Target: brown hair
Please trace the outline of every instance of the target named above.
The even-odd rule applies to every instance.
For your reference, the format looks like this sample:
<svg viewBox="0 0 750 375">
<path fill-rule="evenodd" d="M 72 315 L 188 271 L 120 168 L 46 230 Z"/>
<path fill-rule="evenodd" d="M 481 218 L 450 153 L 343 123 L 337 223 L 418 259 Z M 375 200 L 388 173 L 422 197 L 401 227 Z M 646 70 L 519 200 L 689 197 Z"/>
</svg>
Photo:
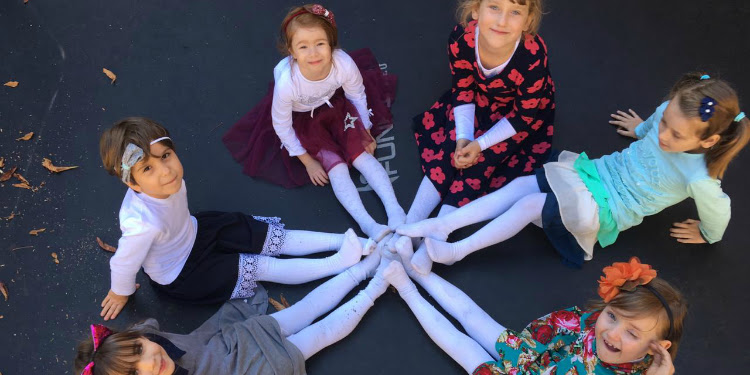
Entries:
<svg viewBox="0 0 750 375">
<path fill-rule="evenodd" d="M 94 375 L 123 374 L 130 374 L 134 372 L 135 366 L 140 359 L 140 355 L 142 351 L 142 344 L 137 340 L 145 338 L 140 332 L 133 330 L 128 330 L 121 332 L 112 334 L 104 339 L 95 353 L 93 342 L 90 334 L 78 344 L 76 357 L 74 361 L 74 374 L 80 374 L 89 363 L 94 362 Z"/>
<path fill-rule="evenodd" d="M 543 7 L 542 0 L 510 0 L 512 3 L 522 5 L 528 5 L 529 9 L 529 15 L 531 22 L 529 26 L 529 30 L 524 33 L 534 36 L 538 33 L 543 13 Z M 464 26 L 466 26 L 468 22 L 472 20 L 472 12 L 478 10 L 483 0 L 459 0 L 459 3 L 456 14 L 458 21 Z"/>
<path fill-rule="evenodd" d="M 750 140 L 750 121 L 746 118 L 738 122 L 733 121 L 740 112 L 738 95 L 726 81 L 713 78 L 701 79 L 703 73 L 687 73 L 673 87 L 669 95 L 669 100 L 676 99 L 680 109 L 686 117 L 698 117 L 700 113 L 701 102 L 704 98 L 709 97 L 715 100 L 714 113 L 703 130 L 698 135 L 702 140 L 718 134 L 721 140 L 707 151 L 705 156 L 709 175 L 715 178 L 722 178 L 730 162 Z"/>
<path fill-rule="evenodd" d="M 110 175 L 114 175 L 120 178 L 122 174 L 121 166 L 123 154 L 128 144 L 132 143 L 140 148 L 144 151 L 143 161 L 147 161 L 150 156 L 150 142 L 158 138 L 169 136 L 169 132 L 160 124 L 150 119 L 143 117 L 129 117 L 116 122 L 113 126 L 105 131 L 101 136 L 99 146 L 100 154 L 104 167 Z M 169 148 L 174 149 L 174 145 L 171 139 L 160 141 Z M 136 183 L 131 173 L 130 182 L 134 184 Z"/>
<path fill-rule="evenodd" d="M 307 4 L 305 5 L 296 7 L 291 9 L 284 18 L 280 27 L 280 36 L 278 48 L 282 55 L 286 56 L 290 54 L 292 39 L 295 31 L 300 27 L 309 28 L 319 27 L 325 31 L 331 49 L 338 48 L 338 32 L 336 27 L 324 17 L 312 13 L 311 10 L 315 4 Z M 300 12 L 304 13 L 296 15 Z"/>
<path fill-rule="evenodd" d="M 662 339 L 671 341 L 671 346 L 668 350 L 673 360 L 676 356 L 683 332 L 684 322 L 688 308 L 687 302 L 680 292 L 667 282 L 657 277 L 647 284 L 660 295 L 661 295 L 671 310 L 673 318 L 673 328 L 671 336 L 669 332 L 669 320 L 664 306 L 654 292 L 642 286 L 638 286 L 632 291 L 622 291 L 608 303 L 600 299 L 590 301 L 586 308 L 594 310 L 602 310 L 608 306 L 615 309 L 629 317 L 634 318 L 638 317 L 657 316 L 657 323 L 662 327 L 656 335 Z"/>
</svg>

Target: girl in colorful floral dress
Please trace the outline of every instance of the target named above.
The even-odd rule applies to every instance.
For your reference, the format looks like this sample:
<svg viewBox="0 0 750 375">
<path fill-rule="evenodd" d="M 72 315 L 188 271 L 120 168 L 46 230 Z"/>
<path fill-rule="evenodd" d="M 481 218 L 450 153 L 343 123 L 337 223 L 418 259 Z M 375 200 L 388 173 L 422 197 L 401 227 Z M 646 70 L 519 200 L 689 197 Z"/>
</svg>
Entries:
<svg viewBox="0 0 750 375">
<path fill-rule="evenodd" d="M 405 266 L 389 267 L 383 277 L 395 287 L 432 340 L 469 373 L 481 375 L 520 374 L 627 374 L 670 375 L 674 373 L 672 361 L 676 354 L 682 334 L 688 304 L 679 292 L 666 282 L 656 277 L 656 271 L 634 258 L 628 263 L 616 263 L 604 269 L 605 276 L 599 282 L 599 294 L 603 299 L 592 302 L 587 311 L 574 307 L 554 312 L 532 322 L 521 332 L 511 331 L 495 321 L 462 291 L 433 273 L 424 275 L 414 271 L 409 260 L 413 254 L 409 239 L 403 236 L 395 244 Z M 442 307 L 462 325 L 467 334 L 460 332 L 439 312 L 421 296 L 409 276 L 422 286 Z"/>
<path fill-rule="evenodd" d="M 407 224 L 426 219 L 438 205 L 442 204 L 438 217 L 443 215 L 505 185 L 519 176 L 531 174 L 546 161 L 552 141 L 555 105 L 554 96 L 555 87 L 548 66 L 547 45 L 537 33 L 542 14 L 541 0 L 461 0 L 459 6 L 459 23 L 449 37 L 447 49 L 453 86 L 428 110 L 414 118 L 415 132 L 424 177 L 407 215 Z M 423 248 L 418 251 L 415 262 L 428 261 Z M 435 239 L 446 240 L 439 233 Z"/>
</svg>

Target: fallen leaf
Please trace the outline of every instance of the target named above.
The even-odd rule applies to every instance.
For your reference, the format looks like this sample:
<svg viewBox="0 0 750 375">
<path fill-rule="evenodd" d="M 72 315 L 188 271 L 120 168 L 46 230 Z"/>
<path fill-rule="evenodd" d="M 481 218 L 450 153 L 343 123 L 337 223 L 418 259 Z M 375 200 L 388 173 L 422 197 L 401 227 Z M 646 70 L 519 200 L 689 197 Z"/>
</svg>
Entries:
<svg viewBox="0 0 750 375">
<path fill-rule="evenodd" d="M 24 4 L 28 3 L 30 1 L 28 0 L 24 0 Z"/>
<path fill-rule="evenodd" d="M 289 303 L 283 295 L 282 293 L 280 296 L 281 302 L 286 308 L 290 307 L 290 305 Z"/>
<path fill-rule="evenodd" d="M 10 212 L 12 213 L 8 216 L 3 218 L 7 221 L 10 221 L 11 220 L 15 217 L 15 213 L 14 212 Z"/>
<path fill-rule="evenodd" d="M 35 132 L 29 132 L 22 137 L 15 139 L 18 141 L 27 141 L 31 139 L 33 137 L 34 133 Z"/>
<path fill-rule="evenodd" d="M 34 236 L 38 236 L 38 234 L 43 232 L 46 231 L 46 228 L 42 228 L 38 229 L 35 229 L 30 231 L 29 234 Z"/>
<path fill-rule="evenodd" d="M 0 177 L 0 182 L 3 182 L 9 180 L 14 174 L 17 169 L 15 166 L 13 167 L 4 173 Z"/>
<path fill-rule="evenodd" d="M 106 251 L 114 253 L 117 249 L 114 247 L 104 242 L 98 237 L 96 237 L 97 244 L 98 244 L 100 248 Z"/>
<path fill-rule="evenodd" d="M 58 255 L 54 252 L 52 253 L 51 254 L 51 255 L 53 259 L 56 264 L 59 264 L 60 262 L 58 258 Z"/>
<path fill-rule="evenodd" d="M 6 287 L 5 283 L 4 283 L 0 281 L 0 291 L 4 297 L 5 301 L 8 301 L 9 296 L 7 287 Z"/>
<path fill-rule="evenodd" d="M 43 158 L 42 166 L 43 166 L 50 171 L 54 173 L 59 173 L 68 170 L 78 168 L 78 166 L 71 166 L 63 167 L 55 166 L 53 165 L 51 160 L 46 158 Z"/>
<path fill-rule="evenodd" d="M 14 184 L 12 186 L 26 189 L 33 190 L 29 182 L 21 175 L 17 173 L 15 173 L 12 175 L 22 182 Z"/>
<path fill-rule="evenodd" d="M 117 77 L 116 76 L 113 72 L 105 68 L 103 68 L 103 72 L 107 77 L 111 79 L 111 83 L 114 84 Z"/>
<path fill-rule="evenodd" d="M 270 297 L 269 298 L 269 303 L 278 311 L 284 310 L 286 307 L 281 303 Z"/>
<path fill-rule="evenodd" d="M 4 163 L 4 157 L 0 157 L 0 168 L 3 168 L 5 164 Z"/>
<path fill-rule="evenodd" d="M 17 87 L 19 83 L 16 81 L 9 81 L 4 84 L 4 86 L 12 87 L 13 88 Z"/>
</svg>

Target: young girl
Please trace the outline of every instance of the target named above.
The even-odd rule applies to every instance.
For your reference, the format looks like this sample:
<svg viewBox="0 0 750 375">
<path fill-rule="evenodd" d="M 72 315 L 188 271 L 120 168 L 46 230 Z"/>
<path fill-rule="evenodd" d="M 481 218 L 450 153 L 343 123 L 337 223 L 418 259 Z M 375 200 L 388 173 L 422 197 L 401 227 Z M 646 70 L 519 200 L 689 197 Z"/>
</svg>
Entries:
<svg viewBox="0 0 750 375">
<path fill-rule="evenodd" d="M 415 136 L 421 158 L 422 171 L 425 175 L 407 215 L 407 223 L 413 223 L 427 218 L 436 206 L 442 203 L 439 217 L 505 185 L 517 177 L 530 174 L 547 160 L 552 140 L 555 105 L 554 96 L 554 84 L 549 71 L 546 44 L 537 33 L 542 15 L 542 0 L 460 0 L 458 10 L 460 24 L 455 27 L 448 41 L 448 53 L 453 86 L 427 111 L 415 117 Z M 438 234 L 436 238 L 446 240 Z"/>
<path fill-rule="evenodd" d="M 382 74 L 374 57 L 369 50 L 359 50 L 349 55 L 338 47 L 338 32 L 332 12 L 317 4 L 298 7 L 291 10 L 282 21 L 280 51 L 288 56 L 281 60 L 274 69 L 275 84 L 263 100 L 225 134 L 223 141 L 235 159 L 242 164 L 244 173 L 287 187 L 299 186 L 310 182 L 323 187 L 329 180 L 337 198 L 369 237 L 379 242 L 393 228 L 405 222 L 405 214 L 396 198 L 388 174 L 373 155 L 376 145 L 373 138 L 393 123 L 389 107 L 395 97 L 395 76 Z M 349 164 L 359 170 L 382 201 L 388 215 L 388 226 L 379 224 L 369 215 L 349 174 Z"/>
<path fill-rule="evenodd" d="M 142 267 L 156 289 L 179 300 L 197 303 L 211 303 L 252 296 L 257 280 L 291 284 L 302 283 L 339 273 L 359 260 L 363 252 L 364 239 L 358 239 L 351 229 L 343 235 L 286 230 L 278 218 L 250 216 L 240 213 L 204 212 L 190 216 L 182 167 L 168 132 L 164 127 L 146 118 L 134 117 L 121 120 L 103 134 L 100 141 L 100 152 L 105 169 L 129 187 L 120 209 L 119 218 L 122 233 L 116 253 L 110 260 L 111 288 L 103 302 L 101 315 L 106 320 L 115 318 L 136 289 L 135 276 Z M 297 256 L 337 249 L 338 253 L 323 259 L 276 259 L 279 254 Z"/>
<path fill-rule="evenodd" d="M 674 373 L 672 361 L 676 355 L 688 306 L 681 294 L 666 282 L 656 277 L 656 271 L 634 258 L 628 263 L 617 263 L 604 269 L 605 276 L 599 282 L 599 295 L 603 298 L 590 304 L 589 310 L 583 311 L 577 307 L 554 312 L 532 322 L 521 332 L 510 331 L 495 321 L 462 291 L 433 273 L 425 275 L 413 271 L 409 262 L 411 255 L 411 243 L 405 236 L 395 243 L 405 267 L 388 268 L 383 277 L 396 288 L 432 340 L 465 369 L 469 373 L 484 375 L 518 374 L 627 374 L 670 375 Z M 463 334 L 421 296 L 403 268 L 451 315 L 462 325 L 467 334 Z"/>
<path fill-rule="evenodd" d="M 619 233 L 642 222 L 643 217 L 654 214 L 689 197 L 695 201 L 700 220 L 688 220 L 674 224 L 670 235 L 683 243 L 715 243 L 721 239 L 730 219 L 730 199 L 722 190 L 720 182 L 729 163 L 748 142 L 750 122 L 740 110 L 736 93 L 725 81 L 698 74 L 686 74 L 672 89 L 668 101 L 659 106 L 654 114 L 644 122 L 634 112 L 614 114 L 612 124 L 619 126 L 618 133 L 639 139 L 624 150 L 590 161 L 585 153 L 562 152 L 557 161 L 547 163 L 534 176 L 522 177 L 500 190 L 478 200 L 444 217 L 400 227 L 399 234 L 410 236 L 421 236 L 434 233 L 447 234 L 458 228 L 484 220 L 493 219 L 489 224 L 464 240 L 451 244 L 427 238 L 425 256 L 415 258 L 428 261 L 414 265 L 422 272 L 429 271 L 430 260 L 450 265 L 472 252 L 510 238 L 531 222 L 540 223 L 553 245 L 567 263 L 578 266 L 592 258 L 596 241 L 603 247 L 613 244 Z"/>
<path fill-rule="evenodd" d="M 382 268 L 374 272 L 380 261 L 379 253 L 374 253 L 362 261 L 316 288 L 298 303 L 271 315 L 258 315 L 267 309 L 267 296 L 262 288 L 250 304 L 242 300 L 229 301 L 211 318 L 190 334 L 185 335 L 161 332 L 157 321 L 150 319 L 123 332 L 115 332 L 103 326 L 91 325 L 91 334 L 79 344 L 73 373 L 84 375 L 102 374 L 177 375 L 244 375 L 249 374 L 268 375 L 305 374 L 305 360 L 321 350 L 347 336 L 356 326 L 377 298 L 384 293 L 388 285 L 382 278 Z M 337 305 L 343 297 L 367 277 L 373 277 L 365 289 L 326 317 L 312 325 L 314 320 Z"/>
</svg>

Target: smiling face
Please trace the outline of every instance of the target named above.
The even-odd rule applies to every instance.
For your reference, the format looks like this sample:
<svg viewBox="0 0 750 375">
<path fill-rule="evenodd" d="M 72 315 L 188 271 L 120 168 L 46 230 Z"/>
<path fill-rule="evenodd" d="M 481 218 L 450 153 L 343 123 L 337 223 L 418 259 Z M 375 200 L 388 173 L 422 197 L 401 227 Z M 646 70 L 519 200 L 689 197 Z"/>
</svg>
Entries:
<svg viewBox="0 0 750 375">
<path fill-rule="evenodd" d="M 632 317 L 614 308 L 607 306 L 603 310 L 596 322 L 595 328 L 596 336 L 596 346 L 597 356 L 604 362 L 612 364 L 619 364 L 637 361 L 647 354 L 653 354 L 649 348 L 650 343 L 654 341 L 668 350 L 672 343 L 668 340 L 661 340 L 659 334 L 661 327 L 658 317 L 653 316 L 643 317 Z"/>
<path fill-rule="evenodd" d="M 524 31 L 528 30 L 531 22 L 531 18 L 529 12 L 529 5 L 523 5 L 507 0 L 484 0 L 479 3 L 478 8 L 472 11 L 472 18 L 478 21 L 479 33 L 479 42 L 480 48 L 485 48 L 490 50 L 503 51 L 514 47 L 516 42 L 519 40 Z"/>
<path fill-rule="evenodd" d="M 291 40 L 290 53 L 292 57 L 296 60 L 304 77 L 310 80 L 320 80 L 326 78 L 331 70 L 332 64 L 332 48 L 329 42 L 328 37 L 324 29 L 319 27 L 299 27 L 295 30 Z"/>
<path fill-rule="evenodd" d="M 720 137 L 719 135 L 714 135 L 702 140 L 698 135 L 706 128 L 707 123 L 701 121 L 699 116 L 687 117 L 682 111 L 679 106 L 679 98 L 675 97 L 670 102 L 665 110 L 659 125 L 659 145 L 662 150 L 666 152 L 688 152 L 699 153 L 704 152 L 717 143 Z"/>
<path fill-rule="evenodd" d="M 181 189 L 183 174 L 183 168 L 175 152 L 170 148 L 160 142 L 150 146 L 150 156 L 147 161 L 142 160 L 135 164 L 131 169 L 131 173 L 136 183 L 128 183 L 129 187 L 137 192 L 142 193 L 157 199 L 166 199 L 171 195 L 176 193 Z"/>
<path fill-rule="evenodd" d="M 171 375 L 175 370 L 175 363 L 167 354 L 163 347 L 145 338 L 138 339 L 138 341 L 141 346 L 140 360 L 135 363 L 134 373 L 138 375 Z"/>
</svg>

